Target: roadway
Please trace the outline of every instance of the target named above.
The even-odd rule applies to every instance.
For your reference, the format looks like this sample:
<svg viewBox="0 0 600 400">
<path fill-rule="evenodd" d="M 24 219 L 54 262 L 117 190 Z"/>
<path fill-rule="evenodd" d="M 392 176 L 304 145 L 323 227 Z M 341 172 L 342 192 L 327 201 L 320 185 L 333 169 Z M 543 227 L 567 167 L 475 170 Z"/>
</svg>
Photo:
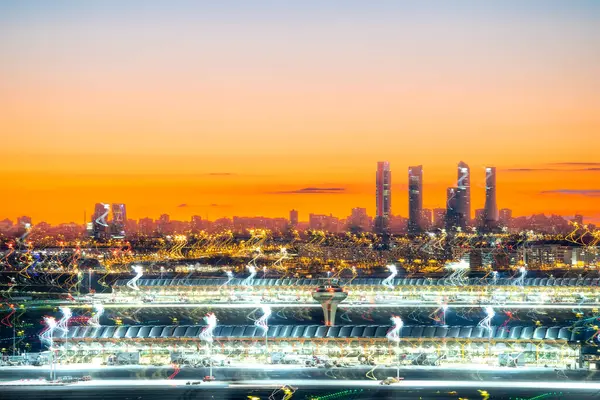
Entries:
<svg viewBox="0 0 600 400">
<path fill-rule="evenodd" d="M 157 379 L 155 380 L 111 380 L 82 382 L 60 386 L 50 386 L 43 383 L 14 382 L 0 385 L 3 399 L 76 399 L 80 398 L 93 399 L 128 399 L 132 400 L 173 399 L 184 400 L 214 398 L 225 400 L 230 399 L 248 399 L 250 395 L 257 398 L 284 399 L 283 386 L 293 387 L 294 394 L 287 398 L 308 399 L 317 399 L 327 395 L 338 394 L 337 398 L 362 399 L 374 398 L 383 399 L 392 398 L 415 399 L 485 399 L 488 394 L 490 399 L 517 398 L 523 399 L 542 398 L 546 400 L 559 399 L 588 399 L 597 398 L 600 388 L 600 383 L 592 382 L 531 381 L 513 382 L 483 381 L 472 382 L 456 381 L 415 381 L 407 380 L 387 386 L 381 385 L 379 381 L 351 380 L 337 381 L 333 380 L 319 381 L 294 379 L 226 382 L 204 382 L 197 385 L 186 385 L 186 381 Z"/>
<path fill-rule="evenodd" d="M 104 309 L 143 308 L 209 308 L 232 309 L 255 308 L 265 306 L 273 308 L 319 308 L 322 306 L 318 303 L 305 303 L 295 302 L 291 303 L 277 302 L 228 303 L 224 302 L 204 303 L 160 302 L 138 303 L 118 302 L 114 303 L 108 302 L 103 302 Z M 512 309 L 542 309 L 565 310 L 590 310 L 600 308 L 600 304 L 596 303 L 592 304 L 562 303 L 534 303 L 530 302 L 508 303 L 457 303 L 449 302 L 448 306 L 452 308 L 487 308 L 485 307 Z M 367 303 L 342 303 L 337 307 L 341 309 L 362 308 L 439 308 L 441 304 L 432 302 L 411 301 L 409 302 Z M 91 304 L 76 304 L 64 302 L 65 305 L 69 305 L 70 308 L 91 308 Z"/>
<path fill-rule="evenodd" d="M 426 382 L 433 376 L 440 382 L 449 382 L 453 381 L 468 382 L 490 381 L 499 382 L 558 382 L 563 381 L 600 384 L 600 371 L 572 369 L 556 370 L 552 368 L 534 367 L 518 368 L 471 365 L 458 367 L 441 367 L 421 366 L 401 367 L 400 375 L 410 381 Z M 286 380 L 290 379 L 304 381 L 350 380 L 360 382 L 369 382 L 368 376 L 380 380 L 390 376 L 396 376 L 397 369 L 392 367 L 378 367 L 360 366 L 341 368 L 328 368 L 301 367 L 294 365 L 250 365 L 243 367 L 213 367 L 213 375 L 220 381 L 228 381 L 237 380 L 266 382 L 270 380 Z M 163 380 L 177 371 L 172 367 L 136 366 L 62 365 L 57 365 L 55 371 L 56 377 L 67 376 L 81 377 L 87 375 L 91 376 L 94 381 Z M 0 381 L 5 382 L 23 379 L 36 379 L 49 377 L 49 366 L 39 367 L 21 366 L 23 367 L 0 367 Z M 171 382 L 198 379 L 209 374 L 209 368 L 182 367 Z"/>
</svg>

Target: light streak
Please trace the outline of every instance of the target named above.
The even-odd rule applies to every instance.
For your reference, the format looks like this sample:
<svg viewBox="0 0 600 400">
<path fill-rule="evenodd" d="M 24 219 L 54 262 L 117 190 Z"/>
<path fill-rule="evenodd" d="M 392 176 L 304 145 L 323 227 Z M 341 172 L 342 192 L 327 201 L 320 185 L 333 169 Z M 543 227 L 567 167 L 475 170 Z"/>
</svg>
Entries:
<svg viewBox="0 0 600 400">
<path fill-rule="evenodd" d="M 217 319 L 215 314 L 213 313 L 208 313 L 204 318 L 205 321 L 207 325 L 206 326 L 203 330 L 200 335 L 200 339 L 210 343 L 214 342 L 213 341 L 213 332 L 217 325 Z"/>
<path fill-rule="evenodd" d="M 392 289 L 394 288 L 393 281 L 393 280 L 397 275 L 398 273 L 397 268 L 394 264 L 390 264 L 386 266 L 389 271 L 391 272 L 390 276 L 389 276 L 382 281 L 382 285 Z"/>
<path fill-rule="evenodd" d="M 444 279 L 453 286 L 463 286 L 465 281 L 467 278 L 467 274 L 470 267 L 468 262 L 464 260 L 460 260 L 459 262 L 453 262 L 446 265 L 445 269 L 450 271 L 450 275 Z"/>
<path fill-rule="evenodd" d="M 93 317 L 88 320 L 88 325 L 93 327 L 97 327 L 101 326 L 99 320 L 101 316 L 104 312 L 104 306 L 100 303 L 98 303 L 94 305 L 95 312 L 96 311 Z"/>
<path fill-rule="evenodd" d="M 222 285 L 220 286 L 226 286 L 234 277 L 232 271 L 225 271 L 225 273 L 227 277 L 227 281 Z"/>
<path fill-rule="evenodd" d="M 518 269 L 520 275 L 515 279 L 514 285 L 519 286 L 524 286 L 525 276 L 526 278 L 527 273 L 527 269 L 523 266 Z"/>
<path fill-rule="evenodd" d="M 283 260 L 287 259 L 288 257 L 287 249 L 285 247 L 281 247 L 280 250 L 280 257 L 274 262 L 273 267 L 281 267 Z"/>
<path fill-rule="evenodd" d="M 44 322 L 46 327 L 39 336 L 42 343 L 47 345 L 51 350 L 53 345 L 53 335 L 54 331 L 57 327 L 57 323 L 54 317 L 44 317 Z"/>
<path fill-rule="evenodd" d="M 23 243 L 28 236 L 30 235 L 32 228 L 30 223 L 24 223 L 25 231 L 25 233 L 20 237 L 18 241 L 21 243 Z"/>
<path fill-rule="evenodd" d="M 132 268 L 136 274 L 131 280 L 127 282 L 126 286 L 134 290 L 139 291 L 139 287 L 137 286 L 137 282 L 142 276 L 144 271 L 143 270 L 142 266 L 138 265 L 133 265 Z"/>
<path fill-rule="evenodd" d="M 69 320 L 72 316 L 72 312 L 70 308 L 68 307 L 61 307 L 59 308 L 63 316 L 58 322 L 55 328 L 66 334 L 68 331 L 68 324 Z"/>
<path fill-rule="evenodd" d="M 110 209 L 110 205 L 108 204 L 102 204 L 105 210 L 105 212 L 96 219 L 95 222 L 100 225 L 106 227 L 108 227 L 108 225 L 106 221 L 106 217 L 108 216 Z"/>
<path fill-rule="evenodd" d="M 492 285 L 496 285 L 498 280 L 498 271 L 492 271 Z"/>
<path fill-rule="evenodd" d="M 392 315 L 391 320 L 394 325 L 392 329 L 386 334 L 387 339 L 396 343 L 400 342 L 400 331 L 404 325 L 403 321 L 402 321 L 401 317 L 397 316 L 393 316 Z"/>
<path fill-rule="evenodd" d="M 491 337 L 492 333 L 491 322 L 494 316 L 495 316 L 495 312 L 491 306 L 487 306 L 485 309 L 486 315 L 478 324 L 478 326 L 483 328 L 487 331 L 489 336 Z"/>
<path fill-rule="evenodd" d="M 254 265 L 249 264 L 246 266 L 249 271 L 250 271 L 250 275 L 243 281 L 242 280 L 242 285 L 247 286 L 251 285 L 251 281 L 253 280 L 257 273 L 256 268 Z"/>
<path fill-rule="evenodd" d="M 260 328 L 263 332 L 263 336 L 266 336 L 268 331 L 268 319 L 272 313 L 271 308 L 267 305 L 263 305 L 262 308 L 263 314 L 259 319 L 255 321 L 255 325 Z"/>
</svg>

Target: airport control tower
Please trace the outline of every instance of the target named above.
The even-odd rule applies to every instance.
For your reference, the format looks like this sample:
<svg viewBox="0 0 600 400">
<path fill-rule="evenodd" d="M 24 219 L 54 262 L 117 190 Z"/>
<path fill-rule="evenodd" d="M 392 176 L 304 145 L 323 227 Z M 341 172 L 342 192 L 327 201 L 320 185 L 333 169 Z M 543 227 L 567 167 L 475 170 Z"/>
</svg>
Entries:
<svg viewBox="0 0 600 400">
<path fill-rule="evenodd" d="M 335 317 L 338 305 L 347 298 L 348 294 L 343 289 L 343 288 L 337 285 L 329 284 L 331 285 L 323 285 L 318 287 L 315 292 L 311 296 L 321 304 L 323 309 L 325 325 L 332 326 L 335 324 Z"/>
</svg>

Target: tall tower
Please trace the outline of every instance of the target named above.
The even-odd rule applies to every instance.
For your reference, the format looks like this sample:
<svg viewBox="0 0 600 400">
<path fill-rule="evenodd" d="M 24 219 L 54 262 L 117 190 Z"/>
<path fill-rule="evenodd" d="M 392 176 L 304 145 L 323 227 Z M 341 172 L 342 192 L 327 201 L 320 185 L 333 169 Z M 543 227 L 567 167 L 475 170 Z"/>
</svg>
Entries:
<svg viewBox="0 0 600 400">
<path fill-rule="evenodd" d="M 113 203 L 111 209 L 112 213 L 111 230 L 111 236 L 117 238 L 123 238 L 126 234 L 125 229 L 125 225 L 127 220 L 126 213 L 126 208 L 125 204 L 119 203 Z"/>
<path fill-rule="evenodd" d="M 376 233 L 383 233 L 387 232 L 389 225 L 389 219 L 391 212 L 391 174 L 390 165 L 388 161 L 377 162 L 376 181 L 376 212 L 375 229 Z"/>
<path fill-rule="evenodd" d="M 484 218 L 484 226 L 487 228 L 492 228 L 496 226 L 498 219 L 498 211 L 496 199 L 496 167 L 486 167 L 486 192 Z"/>
<path fill-rule="evenodd" d="M 94 208 L 94 212 L 92 215 L 92 219 L 91 223 L 92 227 L 91 234 L 95 239 L 103 240 L 108 239 L 109 233 L 109 229 L 108 218 L 110 211 L 110 205 L 102 203 L 96 203 Z"/>
<path fill-rule="evenodd" d="M 298 217 L 299 219 L 298 211 L 293 209 L 293 210 L 290 211 L 290 226 L 294 228 L 297 227 L 299 221 Z"/>
<path fill-rule="evenodd" d="M 423 199 L 422 193 L 423 181 L 423 169 L 421 165 L 417 166 L 413 166 L 409 167 L 408 173 L 409 187 L 408 185 L 409 193 L 409 213 L 408 232 L 414 234 L 421 232 L 422 228 L 422 224 L 421 219 L 422 219 Z"/>
<path fill-rule="evenodd" d="M 327 285 L 319 286 L 316 291 L 312 293 L 312 297 L 321 304 L 324 314 L 324 319 L 325 325 L 330 326 L 335 325 L 335 318 L 338 305 L 347 298 L 348 294 L 339 285 Z"/>
<path fill-rule="evenodd" d="M 462 161 L 458 165 L 457 187 L 456 198 L 458 225 L 464 230 L 470 224 L 471 218 L 471 207 L 470 184 L 470 169 L 468 165 Z"/>
<path fill-rule="evenodd" d="M 446 220 L 446 230 L 450 231 L 457 228 L 458 224 L 457 199 L 457 193 L 458 189 L 454 187 L 449 187 L 447 190 L 447 197 Z"/>
</svg>

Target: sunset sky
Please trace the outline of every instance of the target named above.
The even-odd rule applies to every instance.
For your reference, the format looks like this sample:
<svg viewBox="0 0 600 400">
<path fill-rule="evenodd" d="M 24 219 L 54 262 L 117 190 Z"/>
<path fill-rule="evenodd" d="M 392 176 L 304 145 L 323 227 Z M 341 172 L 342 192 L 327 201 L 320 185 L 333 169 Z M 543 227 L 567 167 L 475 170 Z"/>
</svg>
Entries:
<svg viewBox="0 0 600 400">
<path fill-rule="evenodd" d="M 424 207 L 444 207 L 446 187 L 456 184 L 456 164 L 462 160 L 471 166 L 473 209 L 483 207 L 485 166 L 498 167 L 498 205 L 522 216 L 540 212 L 569 216 L 578 213 L 600 223 L 600 2 L 596 1 L 312 1 L 36 1 L 0 2 L 0 180 L 0 219 L 28 215 L 36 222 L 83 222 L 84 210 L 90 216 L 95 202 L 125 202 L 131 219 L 168 213 L 174 219 L 186 219 L 195 214 L 212 219 L 223 216 L 243 215 L 286 216 L 295 207 L 304 221 L 310 212 L 348 216 L 352 207 L 364 207 L 374 215 L 376 161 L 389 160 L 392 171 L 392 214 L 408 216 L 407 166 L 424 165 Z"/>
</svg>

